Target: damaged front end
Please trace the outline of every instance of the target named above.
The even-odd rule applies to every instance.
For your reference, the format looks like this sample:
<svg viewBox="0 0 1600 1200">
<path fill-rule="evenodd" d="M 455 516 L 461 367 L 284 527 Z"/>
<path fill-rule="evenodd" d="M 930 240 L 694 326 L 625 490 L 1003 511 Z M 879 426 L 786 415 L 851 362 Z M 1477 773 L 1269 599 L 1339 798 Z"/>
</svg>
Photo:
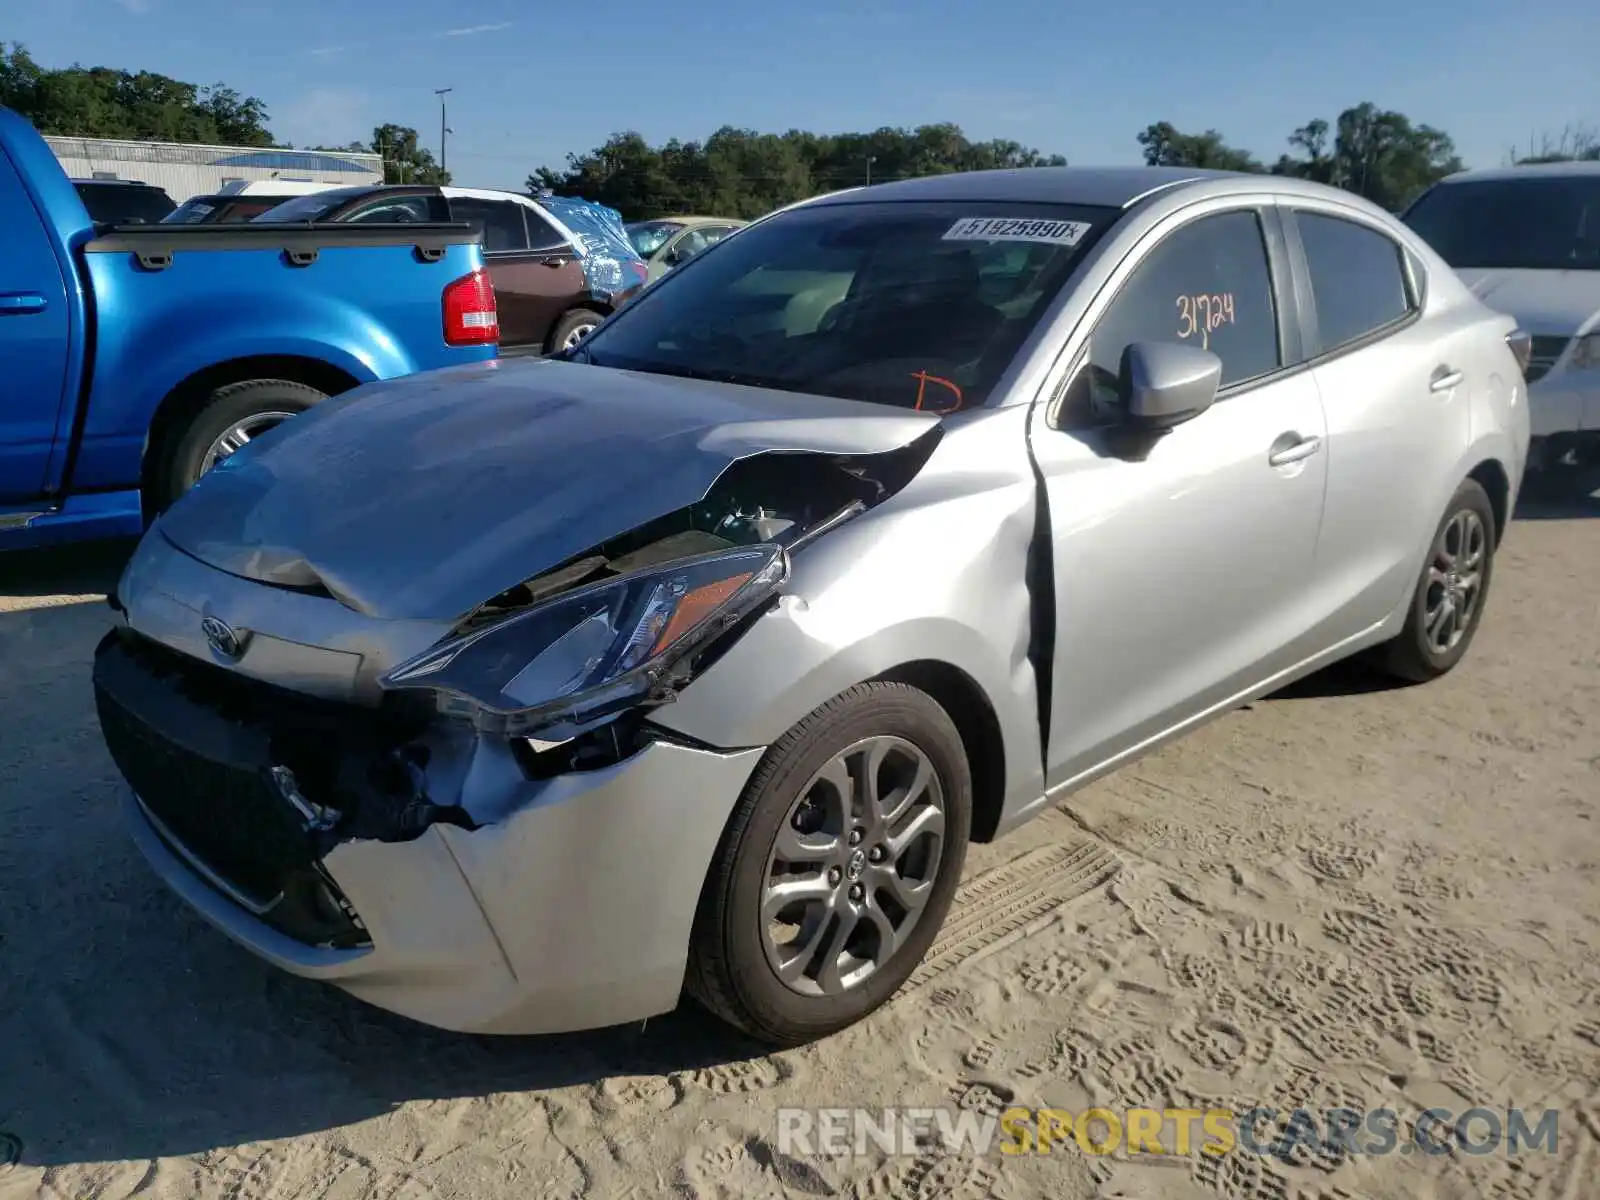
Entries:
<svg viewBox="0 0 1600 1200">
<path fill-rule="evenodd" d="M 368 930 L 321 863 L 338 843 L 355 839 L 406 840 L 440 821 L 471 827 L 474 822 L 459 808 L 429 801 L 423 782 L 428 752 L 422 739 L 432 715 L 412 697 L 396 696 L 374 709 L 316 699 L 251 679 L 183 654 L 121 626 L 107 634 L 95 653 L 94 680 L 98 717 L 109 753 L 136 796 L 144 816 L 164 845 L 210 884 L 275 930 L 305 945 L 349 950 L 369 944 Z"/>
<path fill-rule="evenodd" d="M 347 950 L 371 946 L 370 930 L 324 863 L 344 843 L 414 841 L 436 825 L 469 831 L 504 822 L 550 782 L 615 766 L 662 742 L 685 743 L 648 720 L 651 709 L 669 702 L 772 606 L 788 578 L 790 554 L 902 489 L 926 461 L 939 437 L 936 428 L 897 450 L 865 455 L 768 451 L 733 462 L 700 499 L 537 574 L 466 612 L 433 647 L 381 670 L 376 704 L 315 697 L 174 648 L 138 631 L 139 596 L 125 596 L 129 621 L 107 636 L 95 655 L 95 689 L 104 739 L 156 837 L 203 880 L 278 932 L 305 946 Z M 339 603 L 296 594 L 297 605 Z"/>
<path fill-rule="evenodd" d="M 578 555 L 503 592 L 469 612 L 444 641 L 384 674 L 382 686 L 393 691 L 423 690 L 435 696 L 440 712 L 469 721 L 479 733 L 531 739 L 535 745 L 561 745 L 620 713 L 667 703 L 776 599 L 789 575 L 789 554 L 900 489 L 932 447 L 918 443 L 913 450 L 866 458 L 773 452 L 744 459 L 731 466 L 703 499 Z"/>
</svg>

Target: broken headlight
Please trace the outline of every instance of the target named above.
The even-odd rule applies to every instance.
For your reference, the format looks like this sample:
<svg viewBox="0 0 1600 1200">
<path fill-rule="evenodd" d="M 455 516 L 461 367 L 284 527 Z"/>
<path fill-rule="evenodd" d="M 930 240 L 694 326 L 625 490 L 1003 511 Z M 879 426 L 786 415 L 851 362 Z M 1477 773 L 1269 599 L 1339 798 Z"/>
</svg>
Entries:
<svg viewBox="0 0 1600 1200">
<path fill-rule="evenodd" d="M 687 680 L 687 659 L 772 597 L 787 577 L 787 556 L 778 545 L 760 544 L 675 561 L 561 594 L 474 633 L 449 639 L 390 671 L 381 682 L 386 689 L 429 689 L 437 694 L 441 711 L 469 718 L 481 729 L 519 736 L 562 721 L 583 722 L 643 703 L 662 702 Z"/>
</svg>

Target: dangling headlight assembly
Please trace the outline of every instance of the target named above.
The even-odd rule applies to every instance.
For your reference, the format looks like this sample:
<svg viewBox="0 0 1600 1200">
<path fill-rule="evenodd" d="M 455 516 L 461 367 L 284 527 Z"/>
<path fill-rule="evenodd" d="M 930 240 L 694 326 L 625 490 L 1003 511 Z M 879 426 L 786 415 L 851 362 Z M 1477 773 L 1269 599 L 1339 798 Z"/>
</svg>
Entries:
<svg viewBox="0 0 1600 1200">
<path fill-rule="evenodd" d="M 467 717 L 481 730 L 523 735 L 562 722 L 582 723 L 636 705 L 665 701 L 684 682 L 686 660 L 774 596 L 787 577 L 789 563 L 782 547 L 762 544 L 678 560 L 559 595 L 479 631 L 445 641 L 390 671 L 380 682 L 386 689 L 425 689 L 436 693 L 441 711 Z"/>
</svg>

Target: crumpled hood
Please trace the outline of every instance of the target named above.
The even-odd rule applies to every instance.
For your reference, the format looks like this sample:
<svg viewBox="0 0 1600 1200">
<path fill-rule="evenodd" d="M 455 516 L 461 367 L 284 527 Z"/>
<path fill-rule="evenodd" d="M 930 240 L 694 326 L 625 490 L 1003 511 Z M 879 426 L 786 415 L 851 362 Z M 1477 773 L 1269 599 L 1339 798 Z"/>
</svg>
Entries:
<svg viewBox="0 0 1600 1200">
<path fill-rule="evenodd" d="M 1481 269 L 1463 268 L 1456 272 L 1478 297 L 1491 307 L 1516 319 L 1529 334 L 1571 336 L 1586 332 L 1600 314 L 1600 270 L 1559 270 Z"/>
<path fill-rule="evenodd" d="M 934 415 L 840 399 L 708 383 L 537 359 L 502 359 L 364 386 L 300 415 L 216 467 L 158 520 L 154 529 L 189 555 L 228 573 L 289 587 L 324 588 L 355 610 L 380 618 L 452 620 L 514 585 L 602 542 L 701 499 L 731 462 L 770 450 L 865 455 L 899 449 L 939 424 Z"/>
</svg>

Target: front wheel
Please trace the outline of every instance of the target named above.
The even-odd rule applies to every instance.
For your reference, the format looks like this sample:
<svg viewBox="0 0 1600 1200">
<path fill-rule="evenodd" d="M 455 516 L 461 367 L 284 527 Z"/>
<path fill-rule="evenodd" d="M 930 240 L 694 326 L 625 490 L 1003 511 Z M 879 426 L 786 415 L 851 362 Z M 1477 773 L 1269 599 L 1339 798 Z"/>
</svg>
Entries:
<svg viewBox="0 0 1600 1200">
<path fill-rule="evenodd" d="M 744 791 L 707 879 L 690 949 L 687 990 L 715 1015 L 767 1044 L 793 1045 L 831 1034 L 863 1018 L 889 999 L 922 960 L 948 912 L 964 861 L 972 815 L 970 773 L 959 734 L 946 711 L 926 694 L 904 684 L 877 681 L 853 688 L 807 716 L 769 750 Z"/>
<path fill-rule="evenodd" d="M 1438 526 L 1413 595 L 1407 619 L 1400 635 L 1381 649 L 1378 664 L 1392 674 L 1410 682 L 1424 682 L 1443 675 L 1455 667 L 1466 652 L 1479 626 L 1492 577 L 1497 529 L 1493 507 L 1481 484 L 1469 478 L 1459 486 Z"/>
</svg>

